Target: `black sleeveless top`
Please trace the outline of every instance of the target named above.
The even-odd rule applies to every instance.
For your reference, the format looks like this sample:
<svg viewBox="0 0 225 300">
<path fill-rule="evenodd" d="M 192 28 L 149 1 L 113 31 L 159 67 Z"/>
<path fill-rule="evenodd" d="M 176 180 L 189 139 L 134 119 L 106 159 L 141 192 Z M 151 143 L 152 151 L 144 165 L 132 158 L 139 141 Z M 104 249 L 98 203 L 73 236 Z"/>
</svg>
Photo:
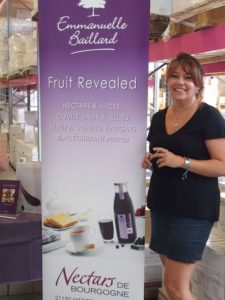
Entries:
<svg viewBox="0 0 225 300">
<path fill-rule="evenodd" d="M 150 209 L 158 211 L 164 211 L 176 216 L 217 221 L 219 217 L 220 191 L 218 185 L 218 178 L 214 177 L 208 177 L 189 172 L 186 180 L 182 180 L 182 175 L 185 170 L 181 168 L 172 168 L 166 167 L 158 168 L 153 160 L 153 170 L 150 183 L 147 202 Z M 225 120 L 217 109 L 203 102 L 201 106 L 186 124 L 173 134 L 167 134 L 165 126 L 165 116 L 168 108 L 158 111 L 153 117 L 149 133 L 147 138 L 150 143 L 150 152 L 153 153 L 153 147 L 163 147 L 176 154 L 198 160 L 204 160 L 211 159 L 204 141 L 210 139 L 225 138 Z"/>
</svg>

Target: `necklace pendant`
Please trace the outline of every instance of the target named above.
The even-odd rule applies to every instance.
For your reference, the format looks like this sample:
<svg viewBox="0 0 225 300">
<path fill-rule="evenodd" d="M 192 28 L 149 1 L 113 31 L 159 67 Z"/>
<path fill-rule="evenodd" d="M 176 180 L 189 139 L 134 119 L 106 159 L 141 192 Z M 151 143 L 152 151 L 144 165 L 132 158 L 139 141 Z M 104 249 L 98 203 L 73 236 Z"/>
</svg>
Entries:
<svg viewBox="0 0 225 300">
<path fill-rule="evenodd" d="M 174 123 L 174 127 L 179 127 L 179 124 L 178 123 Z"/>
</svg>

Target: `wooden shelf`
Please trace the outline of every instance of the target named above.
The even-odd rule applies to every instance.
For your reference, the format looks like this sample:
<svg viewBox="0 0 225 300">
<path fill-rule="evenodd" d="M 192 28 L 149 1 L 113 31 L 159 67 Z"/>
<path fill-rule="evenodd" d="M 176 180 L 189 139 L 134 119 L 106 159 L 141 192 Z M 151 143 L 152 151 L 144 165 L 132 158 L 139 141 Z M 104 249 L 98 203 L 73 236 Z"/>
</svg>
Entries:
<svg viewBox="0 0 225 300">
<path fill-rule="evenodd" d="M 7 79 L 14 79 L 23 78 L 27 76 L 36 75 L 37 73 L 37 66 L 28 66 L 28 67 L 17 70 L 7 75 Z"/>
<path fill-rule="evenodd" d="M 155 43 L 151 43 L 149 47 L 149 61 L 152 62 L 156 61 L 167 62 L 176 56 L 179 52 L 185 52 L 190 53 L 197 57 L 203 65 L 206 74 L 219 73 L 225 73 L 225 24 L 221 24 L 216 26 L 202 30 L 194 32 L 171 38 L 167 41 L 160 41 Z"/>
<path fill-rule="evenodd" d="M 205 28 L 211 27 L 225 22 L 225 0 L 204 0 L 206 1 L 201 1 L 193 5 L 188 6 L 185 10 L 179 11 L 175 13 L 170 16 L 170 22 L 168 28 L 169 35 L 172 37 L 184 34 Z"/>
<path fill-rule="evenodd" d="M 151 44 L 149 48 L 149 62 L 160 61 L 167 61 L 176 56 L 180 52 L 186 52 L 194 54 L 212 53 L 211 57 L 215 57 L 216 54 L 219 54 L 220 57 L 225 55 L 225 24 L 221 24 L 210 28 L 199 31 L 186 34 L 182 35 L 183 36 L 174 37 L 165 42 L 166 41 L 161 41 Z"/>
<path fill-rule="evenodd" d="M 23 89 L 29 86 L 34 89 L 37 88 L 38 82 L 38 77 L 36 73 L 35 75 L 31 75 L 23 77 L 11 79 L 0 78 L 0 88 L 11 88 L 15 87 Z"/>
<path fill-rule="evenodd" d="M 213 10 L 214 9 L 220 8 L 224 6 L 225 6 L 225 0 L 204 0 L 206 1 L 201 1 L 197 3 L 194 5 L 192 5 L 185 9 L 181 11 L 179 11 L 175 13 L 170 16 L 170 20 L 178 23 L 196 16 L 197 15 L 204 12 Z"/>
</svg>

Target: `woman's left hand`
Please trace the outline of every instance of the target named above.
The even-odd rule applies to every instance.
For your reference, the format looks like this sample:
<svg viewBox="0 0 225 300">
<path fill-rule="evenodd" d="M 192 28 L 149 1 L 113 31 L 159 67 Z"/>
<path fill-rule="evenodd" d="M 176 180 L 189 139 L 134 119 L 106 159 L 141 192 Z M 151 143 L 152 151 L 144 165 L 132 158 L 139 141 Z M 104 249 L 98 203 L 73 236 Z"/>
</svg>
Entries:
<svg viewBox="0 0 225 300">
<path fill-rule="evenodd" d="M 159 168 L 164 167 L 179 168 L 177 167 L 184 168 L 184 158 L 171 152 L 167 149 L 160 147 L 155 147 L 153 148 L 154 152 L 151 156 L 151 160 L 155 158 L 156 159 L 156 163 Z"/>
</svg>

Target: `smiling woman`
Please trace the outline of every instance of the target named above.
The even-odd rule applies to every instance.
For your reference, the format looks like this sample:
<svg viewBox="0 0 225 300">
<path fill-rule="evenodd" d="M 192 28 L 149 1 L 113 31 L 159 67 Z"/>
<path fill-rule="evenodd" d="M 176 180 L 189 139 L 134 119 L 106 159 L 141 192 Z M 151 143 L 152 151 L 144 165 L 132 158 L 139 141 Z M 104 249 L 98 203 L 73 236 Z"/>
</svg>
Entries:
<svg viewBox="0 0 225 300">
<path fill-rule="evenodd" d="M 178 54 L 177 60 L 174 60 L 170 65 L 167 71 L 167 82 L 168 86 L 172 99 L 172 104 L 168 108 L 166 116 L 166 125 L 167 133 L 172 134 L 179 128 L 180 128 L 189 120 L 190 120 L 195 113 L 199 108 L 201 104 L 202 95 L 203 89 L 203 71 L 198 61 L 193 60 L 193 58 L 188 55 L 184 53 Z"/>
<path fill-rule="evenodd" d="M 159 254 L 162 262 L 165 267 L 164 276 L 164 283 L 171 300 L 182 299 L 193 300 L 190 285 L 191 276 L 196 267 L 196 263 L 200 260 L 214 222 L 219 219 L 219 212 L 220 194 L 218 184 L 218 176 L 225 176 L 225 121 L 218 110 L 202 101 L 203 83 L 203 71 L 201 66 L 195 58 L 186 53 L 180 53 L 169 65 L 166 78 L 172 101 L 171 105 L 159 111 L 153 116 L 148 137 L 150 144 L 149 153 L 145 154 L 142 164 L 142 168 L 151 168 L 152 172 L 148 195 L 148 204 L 151 214 L 151 235 L 150 248 Z"/>
<path fill-rule="evenodd" d="M 192 57 L 185 53 L 182 53 L 177 56 L 177 60 L 172 61 L 172 63 L 170 64 L 168 69 L 166 78 L 169 85 L 169 79 L 173 79 L 177 81 L 179 80 L 181 75 L 183 76 L 182 80 L 185 82 L 189 82 L 194 84 L 195 86 L 195 94 L 197 99 L 201 100 L 202 98 L 202 93 L 204 88 L 203 79 L 203 70 L 199 62 Z M 178 84 L 178 87 L 183 87 L 183 86 Z"/>
</svg>

